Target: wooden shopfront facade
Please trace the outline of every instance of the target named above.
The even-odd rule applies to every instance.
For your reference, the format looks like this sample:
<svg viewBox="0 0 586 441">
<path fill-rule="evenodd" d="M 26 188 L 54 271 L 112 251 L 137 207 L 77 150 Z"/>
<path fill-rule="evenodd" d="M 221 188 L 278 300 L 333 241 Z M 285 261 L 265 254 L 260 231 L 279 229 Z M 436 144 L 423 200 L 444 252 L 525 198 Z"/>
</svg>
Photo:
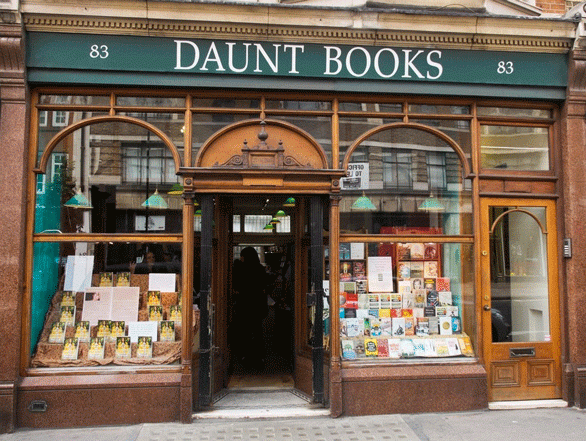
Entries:
<svg viewBox="0 0 586 441">
<path fill-rule="evenodd" d="M 29 134 L 26 154 L 21 342 L 13 398 L 15 427 L 44 427 L 191 420 L 193 413 L 212 409 L 216 398 L 232 387 L 234 376 L 247 377 L 238 358 L 246 344 L 247 318 L 238 317 L 235 261 L 244 247 L 254 247 L 273 280 L 269 301 L 261 373 L 287 375 L 290 386 L 334 416 L 481 409 L 498 400 L 574 399 L 574 366 L 568 362 L 566 263 L 562 256 L 565 170 L 568 64 L 576 21 L 494 17 L 466 33 L 471 16 L 460 13 L 424 16 L 449 30 L 443 34 L 424 31 L 421 14 L 378 11 L 381 30 L 344 31 L 332 24 L 347 12 L 325 8 L 320 11 L 329 25 L 303 26 L 312 33 L 296 33 L 286 20 L 267 27 L 253 24 L 231 29 L 203 20 L 210 4 L 176 4 L 196 15 L 192 19 L 164 18 L 162 1 L 160 19 L 111 19 L 107 32 L 97 30 L 97 24 L 66 17 L 67 27 L 32 7 L 24 16 Z M 102 320 L 124 323 L 122 335 L 104 336 L 102 353 L 91 346 L 100 342 Z M 226 7 L 227 18 L 245 13 L 260 20 L 261 6 Z M 384 28 L 391 18 L 414 22 L 420 29 L 407 32 Z M 528 26 L 524 35 L 502 41 L 496 36 L 520 23 Z M 75 292 L 72 323 L 61 329 L 55 323 L 66 321 L 67 292 Z M 78 333 L 76 356 L 64 357 L 64 345 Z M 311 9 L 281 7 L 302 23 Z M 125 412 L 100 412 L 114 399 Z M 79 322 L 89 322 L 89 342 L 83 338 Z M 114 23 L 141 25 L 121 33 Z M 83 417 L 70 412 L 78 405 L 88 410 Z M 113 286 L 100 286 L 110 273 Z"/>
</svg>

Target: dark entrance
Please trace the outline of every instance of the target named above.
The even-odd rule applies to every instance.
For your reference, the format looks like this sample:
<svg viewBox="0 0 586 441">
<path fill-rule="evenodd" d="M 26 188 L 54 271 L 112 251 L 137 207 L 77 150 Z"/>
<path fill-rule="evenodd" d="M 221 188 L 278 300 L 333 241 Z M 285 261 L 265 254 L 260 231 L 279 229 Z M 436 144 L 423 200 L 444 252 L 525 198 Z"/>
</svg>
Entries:
<svg viewBox="0 0 586 441">
<path fill-rule="evenodd" d="M 219 392 L 232 388 L 293 388 L 306 394 L 313 402 L 324 403 L 323 293 L 324 225 L 324 198 L 320 196 L 263 195 L 211 196 L 213 217 L 205 216 L 202 203 L 201 232 L 201 286 L 200 297 L 201 319 L 199 379 L 199 406 L 210 406 Z M 248 256 L 241 262 L 240 255 L 253 256 L 262 267 L 246 266 Z M 200 221 L 196 217 L 196 231 Z"/>
</svg>

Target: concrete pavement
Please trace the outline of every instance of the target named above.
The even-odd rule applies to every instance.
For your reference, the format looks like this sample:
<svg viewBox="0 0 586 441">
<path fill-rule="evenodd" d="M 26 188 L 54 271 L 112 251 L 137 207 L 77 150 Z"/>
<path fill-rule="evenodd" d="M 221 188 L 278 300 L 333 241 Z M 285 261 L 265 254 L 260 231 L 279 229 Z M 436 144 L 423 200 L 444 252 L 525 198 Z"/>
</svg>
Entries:
<svg viewBox="0 0 586 441">
<path fill-rule="evenodd" d="M 20 429 L 11 434 L 0 435 L 0 441 L 58 440 L 63 441 L 241 441 L 393 441 L 493 441 L 521 440 L 540 441 L 586 441 L 586 411 L 573 408 L 543 408 L 522 410 L 486 410 L 471 412 L 429 413 L 406 415 L 388 415 L 332 418 L 324 416 L 306 418 L 214 420 L 196 420 L 191 424 L 172 423 L 106 427 L 44 430 L 30 430 Z"/>
</svg>

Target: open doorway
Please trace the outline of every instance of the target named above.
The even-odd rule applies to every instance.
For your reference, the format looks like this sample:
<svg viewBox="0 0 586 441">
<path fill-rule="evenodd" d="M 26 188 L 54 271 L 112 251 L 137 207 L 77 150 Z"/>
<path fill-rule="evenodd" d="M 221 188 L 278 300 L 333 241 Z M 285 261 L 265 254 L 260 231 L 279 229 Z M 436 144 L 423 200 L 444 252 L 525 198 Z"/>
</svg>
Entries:
<svg viewBox="0 0 586 441">
<path fill-rule="evenodd" d="M 225 386 L 226 390 L 261 390 L 294 389 L 295 319 L 296 291 L 300 289 L 296 275 L 300 269 L 296 260 L 296 232 L 301 231 L 299 213 L 299 202 L 286 204 L 289 197 L 281 195 L 260 196 L 256 195 L 228 197 L 225 205 L 230 215 L 231 232 L 226 250 L 226 292 L 227 356 L 228 366 Z M 302 240 L 298 236 L 297 244 Z"/>
<path fill-rule="evenodd" d="M 324 402 L 324 370 L 323 321 L 315 318 L 323 316 L 324 242 L 327 236 L 324 232 L 323 206 L 327 200 L 321 196 L 259 195 L 240 195 L 201 196 L 202 204 L 200 276 L 204 286 L 211 286 L 207 294 L 203 289 L 200 301 L 202 328 L 209 332 L 200 333 L 199 380 L 199 405 L 217 408 L 227 395 L 235 391 L 286 390 L 304 399 L 303 404 Z M 246 252 L 253 254 L 254 266 L 245 266 L 239 257 Z M 278 404 L 284 408 L 282 399 Z M 242 406 L 240 401 L 234 407 Z"/>
<path fill-rule="evenodd" d="M 293 388 L 294 334 L 294 297 L 295 291 L 294 268 L 294 243 L 288 241 L 282 244 L 259 244 L 243 242 L 235 243 L 233 247 L 233 261 L 231 298 L 228 303 L 229 324 L 228 337 L 228 347 L 230 354 L 228 389 L 265 388 Z M 253 255 L 258 255 L 258 263 L 263 267 L 261 276 L 254 275 L 247 265 Z"/>
</svg>

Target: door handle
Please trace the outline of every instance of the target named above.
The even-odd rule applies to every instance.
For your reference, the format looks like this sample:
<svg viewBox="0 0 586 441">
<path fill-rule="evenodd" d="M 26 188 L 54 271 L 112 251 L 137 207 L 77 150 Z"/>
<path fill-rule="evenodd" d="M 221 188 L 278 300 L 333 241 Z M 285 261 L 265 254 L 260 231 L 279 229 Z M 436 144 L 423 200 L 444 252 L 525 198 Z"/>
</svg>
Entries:
<svg viewBox="0 0 586 441">
<path fill-rule="evenodd" d="M 492 308 L 488 305 L 484 305 L 483 308 L 485 311 L 490 311 L 491 309 Z"/>
</svg>

